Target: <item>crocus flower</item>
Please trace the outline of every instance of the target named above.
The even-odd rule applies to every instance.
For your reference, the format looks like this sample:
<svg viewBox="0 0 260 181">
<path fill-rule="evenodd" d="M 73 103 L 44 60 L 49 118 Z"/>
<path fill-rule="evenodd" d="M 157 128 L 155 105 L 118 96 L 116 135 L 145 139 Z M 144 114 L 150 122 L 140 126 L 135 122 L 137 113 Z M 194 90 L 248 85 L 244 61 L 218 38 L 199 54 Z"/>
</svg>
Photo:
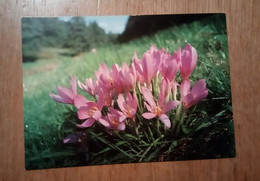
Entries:
<svg viewBox="0 0 260 181">
<path fill-rule="evenodd" d="M 180 66 L 180 62 L 177 61 L 174 57 L 175 56 L 171 56 L 167 58 L 163 61 L 162 61 L 160 69 L 161 75 L 165 78 L 163 79 L 168 79 L 170 82 L 174 80 L 177 72 L 178 71 Z"/>
<path fill-rule="evenodd" d="M 81 131 L 77 131 L 76 133 L 71 134 L 67 136 L 63 139 L 63 143 L 67 144 L 68 143 L 78 143 L 82 142 L 86 139 L 86 135 L 85 133 Z"/>
<path fill-rule="evenodd" d="M 121 93 L 120 95 L 119 93 L 118 97 L 117 102 L 120 109 L 123 113 L 123 116 L 120 117 L 120 120 L 125 120 L 123 119 L 130 118 L 130 119 L 134 118 L 137 110 L 137 97 L 135 95 L 133 96 L 129 93 L 126 94 L 126 100 Z"/>
<path fill-rule="evenodd" d="M 141 60 L 138 59 L 136 53 L 134 55 L 133 62 L 136 69 L 140 77 L 140 82 L 142 83 L 146 82 L 144 83 L 150 84 L 151 81 L 158 71 L 159 70 L 160 62 L 160 58 L 156 52 L 155 54 L 155 48 L 157 51 L 156 47 L 152 46 L 150 50 L 150 51 L 144 53 L 144 54 Z"/>
<path fill-rule="evenodd" d="M 98 100 L 103 103 L 104 106 L 111 106 L 112 102 L 112 90 L 106 90 L 101 87 L 100 87 L 98 91 L 97 90 L 98 94 Z"/>
<path fill-rule="evenodd" d="M 58 94 L 57 95 L 55 94 L 49 94 L 50 97 L 54 100 L 60 103 L 69 104 L 73 104 L 74 102 L 74 98 L 77 94 L 77 90 L 76 79 L 73 75 L 70 81 L 71 88 L 70 89 L 65 87 L 59 86 L 58 85 L 57 90 Z"/>
<path fill-rule="evenodd" d="M 116 110 L 111 107 L 109 107 L 109 114 L 108 112 L 107 116 L 103 116 L 100 120 L 101 123 L 106 127 L 110 129 L 117 130 L 125 130 L 125 119 L 120 119 L 122 115 L 122 113 Z"/>
<path fill-rule="evenodd" d="M 168 116 L 165 114 L 176 107 L 179 103 L 179 101 L 170 101 L 166 103 L 165 102 L 163 96 L 165 95 L 162 93 L 159 94 L 159 99 L 158 103 L 155 103 L 155 101 L 151 92 L 147 88 L 143 87 L 142 89 L 142 93 L 147 103 L 145 101 L 144 103 L 146 107 L 149 112 L 143 113 L 142 116 L 147 119 L 151 119 L 155 117 L 157 117 L 164 123 L 167 128 L 169 128 L 171 127 L 171 123 Z"/>
<path fill-rule="evenodd" d="M 79 109 L 81 107 L 86 106 L 88 102 L 91 102 L 88 100 L 83 96 L 78 94 L 78 96 L 77 94 L 74 98 L 74 106 Z"/>
<path fill-rule="evenodd" d="M 118 90 L 117 93 L 128 92 L 135 89 L 136 83 L 136 75 L 134 66 L 129 67 L 127 64 L 123 63 L 122 68 L 119 72 L 119 77 L 120 83 L 119 81 L 118 85 L 114 88 Z"/>
<path fill-rule="evenodd" d="M 75 104 L 75 105 L 78 109 L 78 118 L 81 120 L 85 120 L 82 124 L 78 125 L 76 125 L 80 128 L 85 128 L 90 127 L 96 122 L 94 121 L 98 121 L 101 117 L 102 116 L 101 111 L 103 107 L 103 104 L 99 99 L 97 103 L 92 101 L 88 101 L 85 99 L 83 99 L 83 96 L 76 96 L 74 100 Z"/>
<path fill-rule="evenodd" d="M 205 80 L 203 79 L 200 80 L 195 83 L 191 90 L 190 91 L 191 85 L 190 86 L 190 81 L 189 79 L 187 80 L 183 80 L 183 81 L 180 87 L 181 97 L 181 102 L 182 102 L 185 109 L 187 109 L 189 108 L 206 97 L 207 97 L 208 93 L 208 89 L 207 91 Z"/>
<path fill-rule="evenodd" d="M 182 51 L 181 53 L 181 48 L 180 48 L 176 51 L 174 51 L 173 58 L 179 63 L 181 61 Z"/>
<path fill-rule="evenodd" d="M 98 84 L 104 89 L 106 90 L 110 90 L 114 89 L 118 78 L 119 68 L 117 64 L 115 64 L 112 66 L 110 72 L 108 69 L 106 65 L 107 64 L 102 63 L 99 68 L 99 70 L 95 72 L 96 79 L 98 80 Z"/>
<path fill-rule="evenodd" d="M 95 84 L 92 80 L 92 78 L 88 78 L 85 80 L 85 84 L 81 83 L 83 82 L 78 81 L 78 84 L 80 88 L 84 90 L 88 93 L 93 96 L 95 95 Z"/>
<path fill-rule="evenodd" d="M 162 105 L 169 94 L 170 90 L 171 90 L 171 86 L 169 81 L 168 79 L 164 79 L 161 81 L 160 88 L 160 92 L 158 98 L 158 102 L 161 102 Z"/>
<path fill-rule="evenodd" d="M 188 79 L 195 67 L 197 62 L 197 53 L 196 49 L 189 44 L 187 44 L 183 50 L 182 52 L 181 61 L 180 72 L 183 79 Z"/>
</svg>

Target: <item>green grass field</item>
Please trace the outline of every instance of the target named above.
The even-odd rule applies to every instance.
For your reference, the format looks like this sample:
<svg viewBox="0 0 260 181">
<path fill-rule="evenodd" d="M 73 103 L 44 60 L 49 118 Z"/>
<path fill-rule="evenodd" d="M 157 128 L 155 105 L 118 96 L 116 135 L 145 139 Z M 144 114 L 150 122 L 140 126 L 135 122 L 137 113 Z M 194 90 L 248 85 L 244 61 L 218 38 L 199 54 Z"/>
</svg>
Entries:
<svg viewBox="0 0 260 181">
<path fill-rule="evenodd" d="M 178 48 L 183 47 L 188 43 L 197 49 L 198 55 L 198 62 L 191 79 L 194 80 L 205 79 L 209 90 L 209 94 L 207 98 L 193 110 L 195 114 L 200 114 L 201 120 L 191 116 L 187 122 L 188 126 L 198 130 L 192 136 L 192 145 L 188 140 L 182 139 L 177 140 L 174 151 L 175 155 L 171 160 L 180 160 L 206 158 L 210 158 L 231 157 L 235 155 L 233 125 L 229 69 L 227 39 L 225 25 L 223 21 L 223 16 L 212 16 L 202 20 L 161 31 L 152 36 L 143 37 L 124 44 L 118 44 L 97 49 L 97 53 L 88 52 L 83 53 L 76 57 L 71 57 L 60 54 L 62 50 L 52 50 L 50 55 L 31 63 L 23 63 L 24 76 L 23 80 L 24 92 L 24 116 L 25 138 L 25 151 L 26 169 L 32 169 L 84 165 L 81 159 L 83 154 L 78 154 L 81 148 L 77 148 L 63 144 L 62 139 L 67 135 L 73 131 L 73 127 L 63 126 L 69 118 L 64 115 L 71 109 L 68 105 L 59 104 L 50 99 L 48 94 L 56 92 L 56 86 L 60 85 L 65 86 L 69 86 L 70 76 L 75 75 L 79 80 L 83 81 L 88 77 L 93 77 L 95 69 L 96 71 L 100 63 L 104 62 L 109 66 L 115 63 L 121 65 L 122 62 L 130 62 L 135 50 L 139 57 L 150 48 L 151 44 L 156 44 L 158 49 L 165 48 L 171 53 Z M 93 164 L 99 164 L 110 163 L 107 160 L 103 162 L 94 159 Z M 189 146 L 182 152 L 180 151 L 183 141 Z M 208 143 L 207 148 L 204 146 L 206 141 Z M 80 93 L 85 94 L 80 89 Z M 146 160 L 153 161 L 156 159 Z"/>
</svg>

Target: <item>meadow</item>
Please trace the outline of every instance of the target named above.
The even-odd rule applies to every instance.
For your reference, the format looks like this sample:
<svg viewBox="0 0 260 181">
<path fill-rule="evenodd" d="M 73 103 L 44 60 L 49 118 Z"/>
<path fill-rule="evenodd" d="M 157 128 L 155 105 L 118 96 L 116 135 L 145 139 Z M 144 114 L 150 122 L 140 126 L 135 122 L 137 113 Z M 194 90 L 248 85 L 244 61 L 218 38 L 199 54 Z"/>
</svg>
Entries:
<svg viewBox="0 0 260 181">
<path fill-rule="evenodd" d="M 25 163 L 27 169 L 35 169 L 86 165 L 139 162 L 160 161 L 156 154 L 166 147 L 161 148 L 162 141 L 155 142 L 156 137 L 145 143 L 144 151 L 137 157 L 138 150 L 130 150 L 129 143 L 136 144 L 134 138 L 126 137 L 122 136 L 114 147 L 109 147 L 109 143 L 105 141 L 98 135 L 91 134 L 91 138 L 95 140 L 93 144 L 101 144 L 104 149 L 95 148 L 95 150 L 85 145 L 67 145 L 62 142 L 64 137 L 75 130 L 71 123 L 75 116 L 73 108 L 67 105 L 62 105 L 55 102 L 49 97 L 49 93 L 55 93 L 58 85 L 68 87 L 71 76 L 74 75 L 84 83 L 85 78 L 94 77 L 94 73 L 98 68 L 100 63 L 104 62 L 110 67 L 115 63 L 120 65 L 124 62 L 131 63 L 134 50 L 139 57 L 154 43 L 158 49 L 164 48 L 172 53 L 180 47 L 184 47 L 188 42 L 197 49 L 198 55 L 198 63 L 191 78 L 194 80 L 205 79 L 209 93 L 207 98 L 193 108 L 191 116 L 186 119 L 187 131 L 186 136 L 175 138 L 171 138 L 172 142 L 166 145 L 170 156 L 163 160 L 178 160 L 201 159 L 231 157 L 235 156 L 233 121 L 231 95 L 229 66 L 228 45 L 226 26 L 225 21 L 222 16 L 211 16 L 201 20 L 160 31 L 153 35 L 139 38 L 123 44 L 114 44 L 110 46 L 98 48 L 96 53 L 88 52 L 72 57 L 67 53 L 68 49 L 45 49 L 41 58 L 34 62 L 29 62 L 23 63 L 24 112 L 25 146 Z M 100 155 L 105 155 L 107 159 L 101 159 Z M 81 94 L 85 95 L 83 91 L 78 89 Z M 122 152 L 122 148 L 129 149 Z"/>
</svg>

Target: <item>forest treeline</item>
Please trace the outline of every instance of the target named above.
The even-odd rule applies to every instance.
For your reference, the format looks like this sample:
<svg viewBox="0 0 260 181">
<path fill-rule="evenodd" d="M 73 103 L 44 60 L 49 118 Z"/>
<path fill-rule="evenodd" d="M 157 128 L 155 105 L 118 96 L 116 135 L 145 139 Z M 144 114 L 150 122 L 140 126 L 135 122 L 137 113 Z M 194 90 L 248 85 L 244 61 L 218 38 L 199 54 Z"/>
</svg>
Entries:
<svg viewBox="0 0 260 181">
<path fill-rule="evenodd" d="M 23 57 L 23 62 L 33 61 L 37 60 L 39 51 L 43 48 L 66 48 L 70 50 L 68 55 L 74 56 L 79 54 L 79 53 L 91 50 L 91 49 L 110 44 L 115 42 L 118 35 L 111 33 L 106 33 L 96 22 L 92 22 L 87 25 L 83 17 L 74 17 L 67 21 L 63 21 L 58 18 L 22 18 L 22 39 L 23 47 L 22 45 Z"/>
</svg>

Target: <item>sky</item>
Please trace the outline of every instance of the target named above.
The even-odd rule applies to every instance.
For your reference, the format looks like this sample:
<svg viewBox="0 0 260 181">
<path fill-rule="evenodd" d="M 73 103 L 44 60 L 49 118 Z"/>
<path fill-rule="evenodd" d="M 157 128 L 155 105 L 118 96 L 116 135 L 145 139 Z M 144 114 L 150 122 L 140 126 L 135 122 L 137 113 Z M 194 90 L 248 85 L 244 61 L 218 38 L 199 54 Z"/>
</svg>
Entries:
<svg viewBox="0 0 260 181">
<path fill-rule="evenodd" d="M 109 32 L 113 33 L 117 33 L 121 34 L 124 30 L 129 16 L 86 16 L 88 17 L 83 17 L 85 20 L 86 24 L 88 24 L 91 22 L 97 21 L 96 22 L 100 27 L 104 29 L 106 33 L 110 33 Z M 64 21 L 68 21 L 73 17 L 60 17 L 58 18 Z"/>
</svg>

